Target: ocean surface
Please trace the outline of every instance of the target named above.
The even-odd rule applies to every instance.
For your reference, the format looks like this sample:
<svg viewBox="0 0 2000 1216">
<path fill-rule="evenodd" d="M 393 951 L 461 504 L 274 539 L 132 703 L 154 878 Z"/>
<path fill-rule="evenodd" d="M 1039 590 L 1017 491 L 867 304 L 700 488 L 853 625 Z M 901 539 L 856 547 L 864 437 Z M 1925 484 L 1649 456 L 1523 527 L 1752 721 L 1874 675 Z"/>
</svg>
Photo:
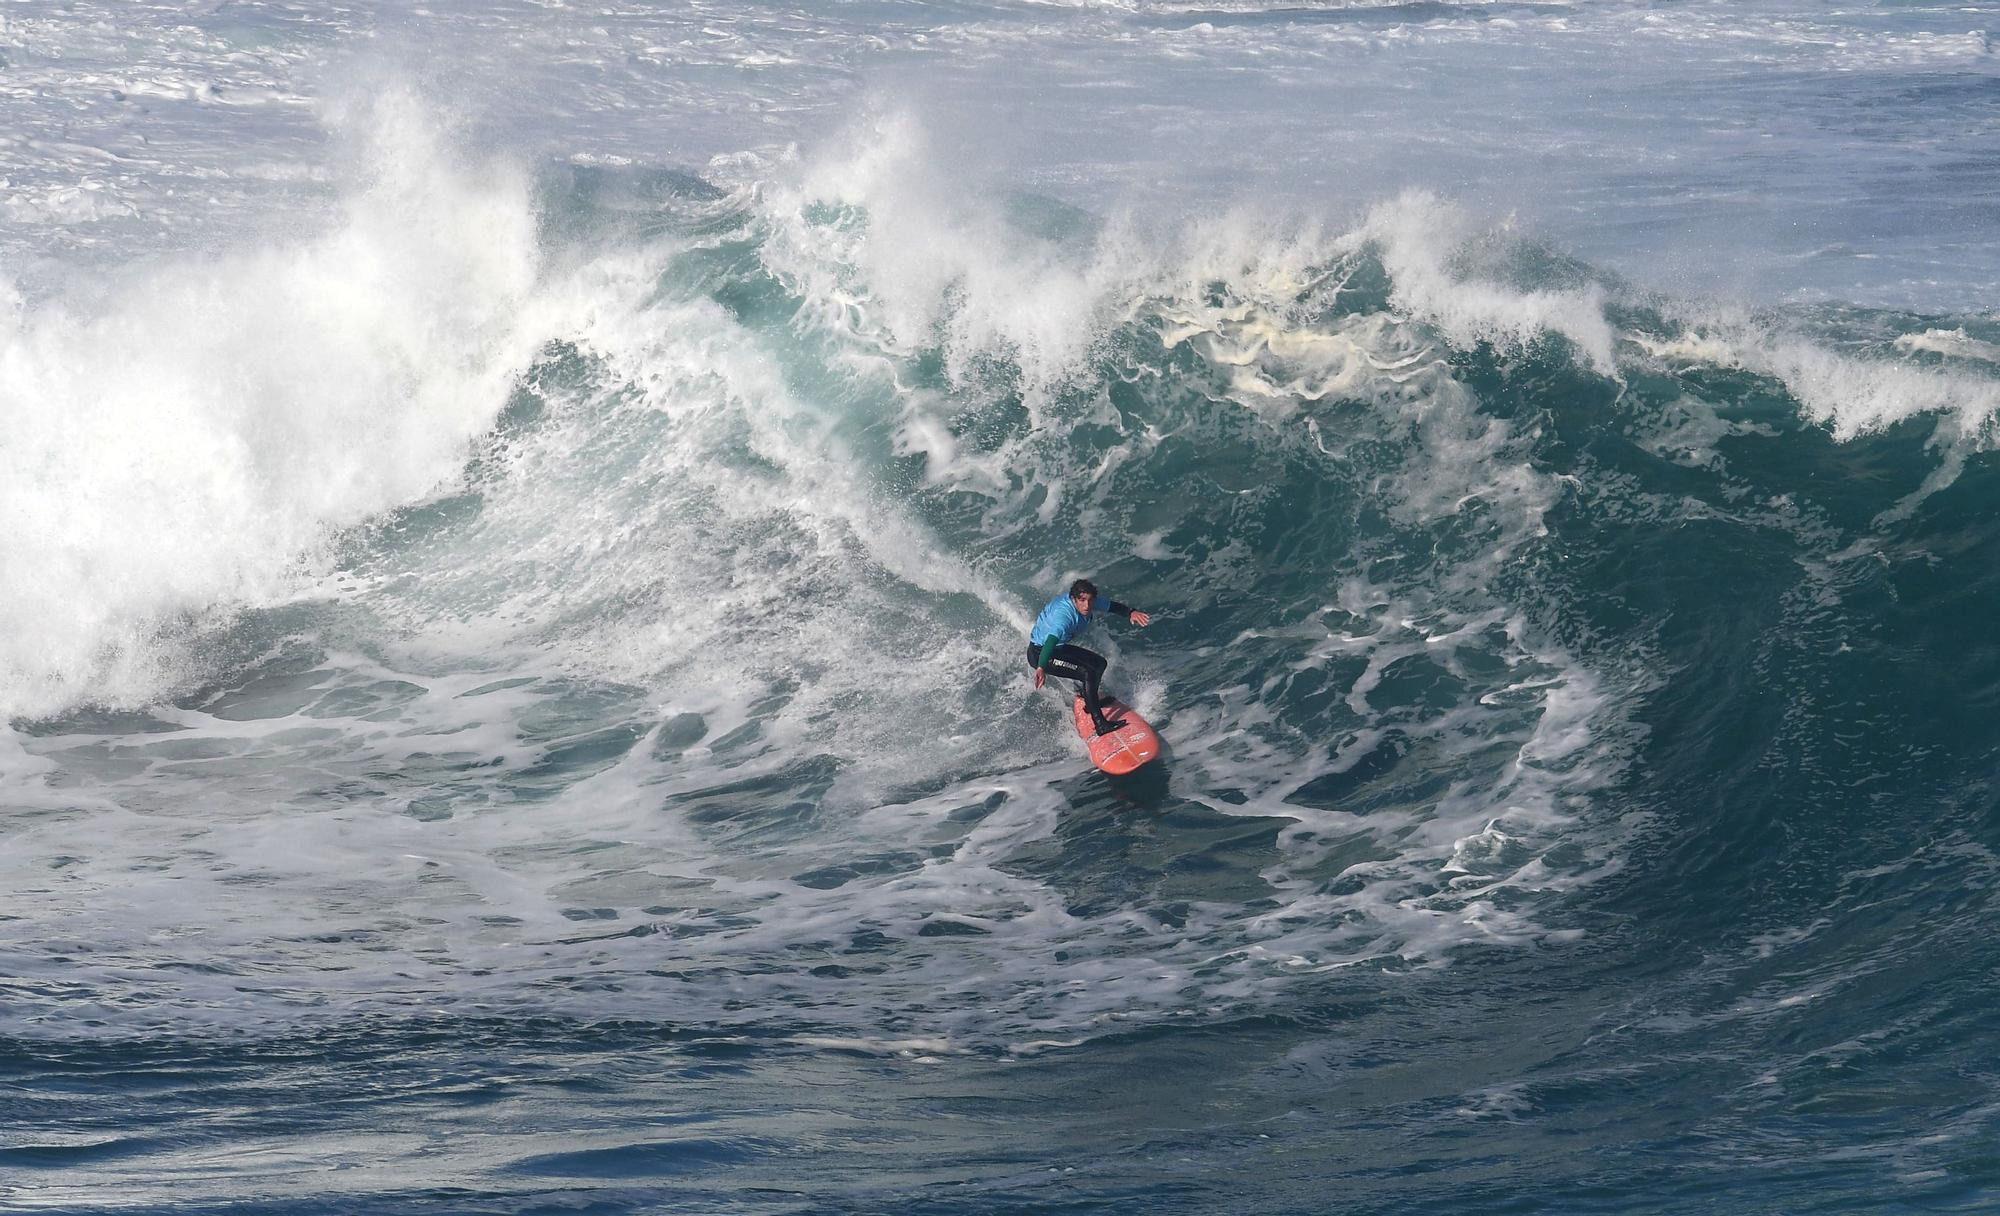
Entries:
<svg viewBox="0 0 2000 1216">
<path fill-rule="evenodd" d="M 19 2 L 0 19 L 0 1211 L 84 1213 L 1908 1213 L 2000 1208 L 2000 311 L 2000 4 L 1901 2 L 932 3 Z M 1166 755 L 1128 780 L 1089 769 L 1060 694 L 1032 690 L 1021 643 L 1039 605 L 1083 574 L 1155 620 L 1099 628 L 1111 688 L 1157 724 Z"/>
</svg>

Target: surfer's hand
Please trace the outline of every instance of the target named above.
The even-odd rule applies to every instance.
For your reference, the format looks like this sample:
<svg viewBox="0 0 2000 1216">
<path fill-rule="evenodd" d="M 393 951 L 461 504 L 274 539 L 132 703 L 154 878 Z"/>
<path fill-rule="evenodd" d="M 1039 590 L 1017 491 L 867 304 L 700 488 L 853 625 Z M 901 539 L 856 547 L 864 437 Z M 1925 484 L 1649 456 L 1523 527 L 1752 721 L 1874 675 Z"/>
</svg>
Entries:
<svg viewBox="0 0 2000 1216">
<path fill-rule="evenodd" d="M 1034 688 L 1038 690 L 1044 686 L 1046 676 L 1044 670 L 1038 667 L 1034 670 L 1033 683 Z"/>
<path fill-rule="evenodd" d="M 1150 616 L 1147 612 L 1139 610 L 1135 610 L 1131 612 L 1129 619 L 1132 623 L 1138 626 L 1143 627 L 1149 624 L 1150 620 Z"/>
</svg>

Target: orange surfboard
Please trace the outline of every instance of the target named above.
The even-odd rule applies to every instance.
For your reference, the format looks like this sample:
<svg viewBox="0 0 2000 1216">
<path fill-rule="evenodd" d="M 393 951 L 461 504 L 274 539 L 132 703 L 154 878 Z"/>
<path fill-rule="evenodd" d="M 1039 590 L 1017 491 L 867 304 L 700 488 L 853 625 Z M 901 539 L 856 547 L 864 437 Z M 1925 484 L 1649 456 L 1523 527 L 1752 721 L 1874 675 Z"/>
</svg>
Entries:
<svg viewBox="0 0 2000 1216">
<path fill-rule="evenodd" d="M 1107 774 L 1120 775 L 1130 773 L 1156 757 L 1161 749 L 1159 739 L 1149 724 L 1127 705 L 1109 696 L 1101 697 L 1105 717 L 1117 725 L 1115 730 L 1099 736 L 1081 695 L 1073 699 L 1073 712 L 1076 728 L 1085 745 L 1094 766 Z"/>
</svg>

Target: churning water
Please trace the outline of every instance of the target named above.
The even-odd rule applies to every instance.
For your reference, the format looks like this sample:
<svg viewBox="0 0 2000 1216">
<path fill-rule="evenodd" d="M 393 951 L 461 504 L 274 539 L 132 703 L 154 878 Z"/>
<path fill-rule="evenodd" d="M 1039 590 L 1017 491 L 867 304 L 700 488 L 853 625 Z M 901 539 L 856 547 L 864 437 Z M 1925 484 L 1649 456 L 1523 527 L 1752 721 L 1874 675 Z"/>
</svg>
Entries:
<svg viewBox="0 0 2000 1216">
<path fill-rule="evenodd" d="M 484 6 L 13 4 L 0 25 L 0 1074 L 0 1208 L 114 1212 L 1899 1211 L 1983 1209 L 2000 1189 L 1995 947 L 2000 529 L 1996 8 L 1913 4 L 1822 11 L 1775 4 L 901 4 L 651 8 L 524 2 Z M 1080 573 L 1157 619 L 1096 638 L 1168 753 L 1127 781 L 1089 770 L 1058 697 L 1031 691 L 1021 643 L 1034 609 Z"/>
</svg>

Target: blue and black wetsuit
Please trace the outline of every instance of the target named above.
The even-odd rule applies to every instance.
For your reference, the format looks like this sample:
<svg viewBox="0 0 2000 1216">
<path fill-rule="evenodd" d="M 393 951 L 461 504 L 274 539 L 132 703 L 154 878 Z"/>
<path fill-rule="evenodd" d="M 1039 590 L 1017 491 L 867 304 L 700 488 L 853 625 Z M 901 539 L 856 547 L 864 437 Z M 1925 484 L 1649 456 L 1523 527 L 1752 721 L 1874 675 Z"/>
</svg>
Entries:
<svg viewBox="0 0 2000 1216">
<path fill-rule="evenodd" d="M 1075 682 L 1080 688 L 1087 710 L 1100 732 L 1113 728 L 1102 712 L 1099 683 L 1108 664 L 1104 657 L 1090 650 L 1071 644 L 1071 640 L 1087 631 L 1093 618 L 1109 613 L 1129 618 L 1133 610 L 1128 605 L 1101 597 L 1093 597 L 1090 618 L 1078 612 L 1070 596 L 1065 594 L 1055 598 L 1040 613 L 1031 632 L 1027 653 L 1030 664 L 1048 674 Z"/>
</svg>

